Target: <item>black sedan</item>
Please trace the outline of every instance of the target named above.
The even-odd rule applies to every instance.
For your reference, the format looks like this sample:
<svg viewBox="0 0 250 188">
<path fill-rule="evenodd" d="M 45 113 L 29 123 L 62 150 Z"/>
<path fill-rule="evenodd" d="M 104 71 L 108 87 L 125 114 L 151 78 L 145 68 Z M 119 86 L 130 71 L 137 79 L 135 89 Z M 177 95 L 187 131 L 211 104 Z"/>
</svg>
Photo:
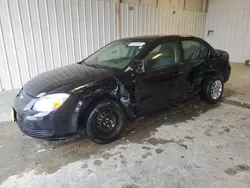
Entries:
<svg viewBox="0 0 250 188">
<path fill-rule="evenodd" d="M 137 118 L 151 111 L 166 107 L 175 103 L 186 100 L 191 97 L 198 95 L 203 99 L 211 103 L 216 103 L 222 95 L 225 82 L 229 79 L 231 70 L 229 59 L 229 54 L 225 51 L 213 49 L 209 44 L 202 39 L 190 36 L 145 36 L 141 37 L 128 38 L 115 41 L 105 46 L 84 60 L 80 62 L 52 70 L 41 74 L 35 77 L 26 83 L 15 98 L 13 106 L 13 117 L 23 133 L 32 137 L 39 138 L 44 138 L 49 140 L 56 139 L 61 139 L 81 133 L 86 133 L 90 139 L 98 143 L 108 143 L 118 138 L 126 126 Z"/>
</svg>

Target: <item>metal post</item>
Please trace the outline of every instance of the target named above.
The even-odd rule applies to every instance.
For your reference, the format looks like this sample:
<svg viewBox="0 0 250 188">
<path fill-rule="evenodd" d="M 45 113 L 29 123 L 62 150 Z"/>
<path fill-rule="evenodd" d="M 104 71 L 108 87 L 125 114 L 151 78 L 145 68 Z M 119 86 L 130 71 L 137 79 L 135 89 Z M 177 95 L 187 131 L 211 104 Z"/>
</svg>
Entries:
<svg viewBox="0 0 250 188">
<path fill-rule="evenodd" d="M 208 0 L 203 0 L 202 3 L 203 3 L 202 7 L 202 11 L 204 14 L 207 10 L 208 6 Z"/>
<path fill-rule="evenodd" d="M 116 37 L 117 39 L 121 38 L 121 32 L 120 27 L 121 29 L 120 20 L 121 22 L 120 11 L 120 0 L 116 0 Z"/>
</svg>

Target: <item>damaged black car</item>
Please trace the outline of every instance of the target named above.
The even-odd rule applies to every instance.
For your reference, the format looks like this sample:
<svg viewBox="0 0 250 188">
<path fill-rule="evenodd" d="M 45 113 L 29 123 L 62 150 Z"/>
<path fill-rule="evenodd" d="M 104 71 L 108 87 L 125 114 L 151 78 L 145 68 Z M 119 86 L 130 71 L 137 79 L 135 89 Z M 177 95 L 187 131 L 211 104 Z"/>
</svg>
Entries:
<svg viewBox="0 0 250 188">
<path fill-rule="evenodd" d="M 216 50 L 210 46 L 207 42 L 199 38 L 188 36 L 145 36 L 117 40 L 105 46 L 84 60 L 80 62 L 45 72 L 35 77 L 26 83 L 15 98 L 12 111 L 13 115 L 13 120 L 16 121 L 22 132 L 29 136 L 37 138 L 42 138 L 50 140 L 67 138 L 73 135 L 79 135 L 87 134 L 90 139 L 100 144 L 112 142 L 119 137 L 126 126 L 137 118 L 155 110 L 163 108 L 188 99 L 194 96 L 198 96 L 210 103 L 216 103 L 221 97 L 223 93 L 224 83 L 227 82 L 230 76 L 231 68 L 229 61 L 229 54 L 221 50 Z"/>
</svg>

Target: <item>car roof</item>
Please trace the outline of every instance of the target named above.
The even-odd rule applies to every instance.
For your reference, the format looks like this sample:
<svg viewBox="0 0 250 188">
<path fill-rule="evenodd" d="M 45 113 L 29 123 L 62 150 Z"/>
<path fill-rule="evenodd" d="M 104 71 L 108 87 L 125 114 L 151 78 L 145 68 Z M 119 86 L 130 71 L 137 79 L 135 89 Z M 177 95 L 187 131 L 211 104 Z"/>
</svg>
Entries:
<svg viewBox="0 0 250 188">
<path fill-rule="evenodd" d="M 188 35 L 149 35 L 147 36 L 138 36 L 134 37 L 124 38 L 118 39 L 120 40 L 127 41 L 125 40 L 130 41 L 147 41 L 145 42 L 149 41 L 160 40 L 164 39 L 177 38 L 199 38 L 194 36 Z"/>
</svg>

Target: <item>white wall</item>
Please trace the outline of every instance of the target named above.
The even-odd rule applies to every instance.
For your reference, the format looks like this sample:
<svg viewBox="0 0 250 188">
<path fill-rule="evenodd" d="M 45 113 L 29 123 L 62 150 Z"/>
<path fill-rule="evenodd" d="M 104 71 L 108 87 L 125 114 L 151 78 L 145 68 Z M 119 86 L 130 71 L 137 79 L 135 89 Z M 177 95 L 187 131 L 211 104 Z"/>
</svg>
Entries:
<svg viewBox="0 0 250 188">
<path fill-rule="evenodd" d="M 0 0 L 0 90 L 7 90 L 19 88 L 35 75 L 54 68 L 77 62 L 81 60 L 99 48 L 108 43 L 116 39 L 116 28 L 115 3 L 111 1 L 97 0 Z M 166 34 L 188 34 L 192 35 L 203 36 L 205 23 L 205 14 L 200 12 L 190 11 L 178 11 L 173 15 L 171 10 L 146 6 L 134 6 L 134 10 L 129 10 L 128 4 L 121 4 L 121 31 L 122 37 L 141 35 Z"/>
<path fill-rule="evenodd" d="M 200 0 L 185 0 L 185 10 L 191 10 L 202 11 L 203 7 L 203 5 L 204 1 Z"/>
<path fill-rule="evenodd" d="M 209 3 L 206 23 L 205 38 L 209 42 L 216 48 L 227 50 L 230 54 L 230 60 L 236 62 L 242 62 L 246 60 L 246 59 L 250 59 L 250 0 L 236 0 L 238 1 L 230 0 L 210 0 Z M 208 30 L 214 30 L 214 36 L 208 37 L 207 34 Z"/>
<path fill-rule="evenodd" d="M 184 10 L 197 11 L 204 11 L 203 8 L 203 4 L 207 1 L 205 0 L 158 0 L 158 6 L 161 7 L 168 8 L 172 8 L 172 6 L 175 6 L 176 9 Z"/>
<path fill-rule="evenodd" d="M 131 4 L 143 5 L 156 7 L 157 5 L 157 0 L 121 0 L 122 3 Z"/>
<path fill-rule="evenodd" d="M 192 35 L 202 37 L 204 36 L 205 17 L 205 13 L 192 11 L 181 11 L 177 10 L 176 14 L 172 14 L 172 10 L 168 9 L 159 8 L 142 6 L 138 5 L 134 5 L 134 10 L 129 10 L 129 4 L 121 4 L 121 37 L 127 37 L 145 35 L 154 35 L 159 34 L 163 35 L 172 34 L 181 34 Z"/>
<path fill-rule="evenodd" d="M 88 0 L 0 0 L 0 87 L 0 91 L 19 88 L 31 78 L 38 74 L 51 69 L 76 62 L 81 60 L 102 46 L 115 39 L 115 2 Z"/>
<path fill-rule="evenodd" d="M 177 9 L 183 10 L 184 8 L 184 0 L 158 0 L 158 7 L 166 8 L 171 9 L 173 8 L 173 6 Z"/>
<path fill-rule="evenodd" d="M 208 7 L 208 8 L 210 11 L 213 10 L 229 9 L 244 8 L 250 7 L 250 0 L 209 0 Z"/>
<path fill-rule="evenodd" d="M 205 1 L 206 0 L 121 0 L 121 2 L 128 4 L 136 4 L 152 6 L 156 7 L 158 3 L 158 7 L 172 9 L 173 7 L 174 6 L 176 10 L 182 10 L 199 11 L 203 11 L 203 5 Z"/>
</svg>

